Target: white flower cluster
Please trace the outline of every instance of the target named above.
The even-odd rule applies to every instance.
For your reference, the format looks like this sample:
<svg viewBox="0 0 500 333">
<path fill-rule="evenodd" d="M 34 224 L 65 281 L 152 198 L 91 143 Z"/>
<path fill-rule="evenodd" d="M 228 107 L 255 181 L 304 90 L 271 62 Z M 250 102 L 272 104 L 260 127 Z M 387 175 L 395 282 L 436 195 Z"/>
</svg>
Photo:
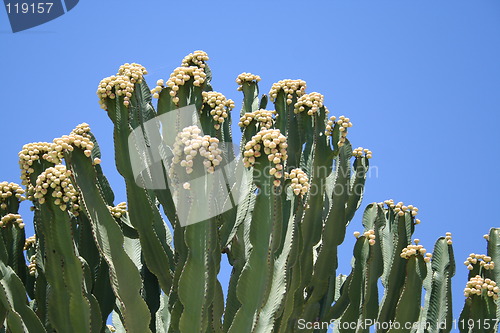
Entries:
<svg viewBox="0 0 500 333">
<path fill-rule="evenodd" d="M 90 133 L 90 128 L 88 124 L 82 123 L 77 126 L 69 135 L 65 135 L 60 138 L 53 139 L 53 151 L 60 154 L 63 150 L 67 150 L 72 151 L 75 147 L 84 150 L 84 154 L 88 157 L 91 157 L 91 152 L 94 147 L 94 145 L 90 138 L 89 131 Z M 95 164 L 99 164 L 100 160 L 96 159 Z"/>
<path fill-rule="evenodd" d="M 32 167 L 33 163 L 41 158 L 51 163 L 57 164 L 61 164 L 64 150 L 73 151 L 75 147 L 82 149 L 87 157 L 91 157 L 91 152 L 94 147 L 94 145 L 89 134 L 90 128 L 88 124 L 82 123 L 77 126 L 69 135 L 65 135 L 59 138 L 54 139 L 52 143 L 44 142 L 31 143 L 24 145 L 22 149 L 19 153 L 19 163 L 21 171 L 21 176 L 22 184 L 30 188 L 29 177 L 34 171 Z M 98 164 L 102 161 L 98 158 L 94 158 L 93 164 Z"/>
<path fill-rule="evenodd" d="M 197 50 L 185 56 L 182 62 L 181 66 L 186 67 L 193 66 L 193 65 L 201 68 L 205 68 L 206 66 L 205 62 L 209 60 L 208 54 L 205 52 L 201 50 Z"/>
<path fill-rule="evenodd" d="M 309 180 L 307 175 L 304 171 L 299 168 L 291 169 L 290 173 L 285 173 L 285 179 L 290 179 L 291 183 L 290 187 L 291 187 L 294 194 L 298 196 L 298 195 L 303 196 L 308 192 L 310 186 L 308 180 Z"/>
<path fill-rule="evenodd" d="M 21 175 L 22 185 L 30 187 L 29 176 L 35 171 L 32 167 L 33 163 L 41 158 L 48 161 L 52 163 L 61 163 L 57 153 L 55 153 L 54 148 L 54 144 L 46 142 L 37 142 L 33 143 L 25 144 L 22 149 L 18 154 L 19 158 L 19 164 L 21 171 Z M 54 160 L 54 155 L 57 159 L 57 161 Z"/>
<path fill-rule="evenodd" d="M 126 214 L 127 210 L 127 206 L 126 202 L 122 202 L 117 205 L 118 206 L 112 207 L 113 206 L 108 206 L 108 208 L 113 217 L 117 218 L 121 218 L 122 216 Z"/>
<path fill-rule="evenodd" d="M 373 246 L 376 242 L 376 238 L 375 231 L 372 229 L 365 231 L 363 235 L 369 241 L 369 245 Z M 355 231 L 354 234 L 354 236 L 356 239 L 360 237 L 361 233 L 357 231 Z"/>
<path fill-rule="evenodd" d="M 79 205 L 78 204 L 78 194 L 71 181 L 70 177 L 72 173 L 63 165 L 59 164 L 47 169 L 39 175 L 36 182 L 34 198 L 37 199 L 40 204 L 44 204 L 49 190 L 52 189 L 52 196 L 54 199 L 54 204 L 58 206 L 63 211 L 69 210 L 78 216 Z"/>
<path fill-rule="evenodd" d="M 9 198 L 13 196 L 19 200 L 20 201 L 22 201 L 26 199 L 23 195 L 25 192 L 18 184 L 10 182 L 0 182 L 0 209 L 6 209 L 7 207 L 6 203 L 5 203 L 8 199 Z"/>
<path fill-rule="evenodd" d="M 257 83 L 262 80 L 261 79 L 260 76 L 249 73 L 244 72 L 237 76 L 236 83 L 240 86 L 236 89 L 239 91 L 243 90 L 242 89 L 243 83 L 248 82 L 252 82 Z"/>
<path fill-rule="evenodd" d="M 7 214 L 0 219 L 0 227 L 7 227 L 9 224 L 16 225 L 21 229 L 23 229 L 25 225 L 22 218 L 21 217 L 21 216 L 22 215 L 9 213 L 10 214 Z"/>
<path fill-rule="evenodd" d="M 420 255 L 424 256 L 424 260 L 426 263 L 430 262 L 431 257 L 432 259 L 432 255 L 431 253 L 427 253 L 426 249 L 421 245 L 418 244 L 420 240 L 416 239 L 415 240 L 415 245 L 411 244 L 404 248 L 401 253 L 400 256 L 401 258 L 408 259 L 412 256 Z"/>
<path fill-rule="evenodd" d="M 338 143 L 337 143 L 339 147 L 342 147 L 344 144 L 348 133 L 347 129 L 351 127 L 352 127 L 352 122 L 351 124 L 350 119 L 342 115 L 337 121 L 335 116 L 332 116 L 328 119 L 325 130 L 325 135 L 330 136 L 332 136 L 333 130 L 335 123 L 335 122 L 338 124 L 340 133 L 341 133 Z"/>
<path fill-rule="evenodd" d="M 204 83 L 206 78 L 206 74 L 203 69 L 196 66 L 192 66 L 186 67 L 181 66 L 174 69 L 166 83 L 161 79 L 157 81 L 157 86 L 151 90 L 153 97 L 158 99 L 160 93 L 165 87 L 169 87 L 171 89 L 169 93 L 173 98 L 172 100 L 175 104 L 179 102 L 179 97 L 177 97 L 177 93 L 181 86 L 182 86 L 192 79 L 194 80 L 193 83 L 194 86 L 200 86 Z"/>
<path fill-rule="evenodd" d="M 308 109 L 307 114 L 311 116 L 317 113 L 320 108 L 324 106 L 324 97 L 321 93 L 313 92 L 308 94 L 302 95 L 294 105 L 294 112 L 297 114 L 305 111 L 306 106 Z"/>
<path fill-rule="evenodd" d="M 203 165 L 209 173 L 213 173 L 222 160 L 222 151 L 218 148 L 219 141 L 218 139 L 207 135 L 203 136 L 200 136 L 201 130 L 196 126 L 190 126 L 183 129 L 177 136 L 174 143 L 173 150 L 174 157 L 172 161 L 172 167 L 173 169 L 174 164 L 178 164 L 186 169 L 186 173 L 189 174 L 193 172 L 194 158 L 199 154 L 204 158 Z"/>
<path fill-rule="evenodd" d="M 385 200 L 384 203 L 389 207 L 393 209 L 395 213 L 399 216 L 404 216 L 405 213 L 410 213 L 414 218 L 418 213 L 419 209 L 416 207 L 412 205 L 407 205 L 407 206 L 402 202 L 395 203 L 393 199 L 388 199 L 390 200 Z M 420 220 L 416 219 L 415 223 L 418 224 L 420 223 Z"/>
<path fill-rule="evenodd" d="M 446 232 L 445 237 L 445 239 L 448 245 L 452 245 L 452 236 L 451 232 Z"/>
<path fill-rule="evenodd" d="M 325 130 L 325 135 L 330 136 L 332 135 L 334 126 L 335 124 L 336 117 L 334 116 L 332 116 L 328 119 Z"/>
<path fill-rule="evenodd" d="M 244 157 L 243 162 L 245 167 L 249 167 L 255 165 L 255 159 L 261 156 L 262 145 L 264 153 L 267 155 L 269 161 L 274 165 L 269 172 L 275 178 L 274 183 L 275 187 L 280 185 L 280 180 L 283 176 L 283 162 L 287 160 L 288 157 L 286 148 L 288 147 L 285 136 L 277 129 L 262 129 L 248 141 L 245 145 Z"/>
<path fill-rule="evenodd" d="M 202 92 L 203 99 L 203 103 L 209 105 L 212 109 L 209 114 L 212 116 L 214 121 L 217 122 L 214 126 L 217 131 L 220 127 L 220 124 L 224 122 L 229 115 L 230 111 L 235 107 L 234 100 L 228 99 L 222 94 L 218 92 L 211 91 L 209 92 Z"/>
<path fill-rule="evenodd" d="M 484 292 L 488 297 L 492 297 L 496 301 L 499 297 L 500 288 L 497 286 L 496 282 L 488 278 L 484 279 L 481 276 L 477 275 L 473 277 L 468 281 L 464 290 L 464 296 L 469 297 L 475 295 L 481 296 Z"/>
<path fill-rule="evenodd" d="M 245 113 L 240 119 L 238 125 L 241 127 L 248 127 L 253 120 L 257 121 L 261 128 L 269 129 L 273 126 L 274 116 L 276 116 L 276 110 L 267 110 L 261 109 L 250 113 Z"/>
<path fill-rule="evenodd" d="M 25 241 L 24 249 L 22 250 L 27 250 L 36 244 L 36 235 L 33 235 L 25 240 Z"/>
<path fill-rule="evenodd" d="M 368 149 L 364 149 L 361 147 L 357 147 L 359 148 L 354 149 L 352 153 L 353 156 L 356 157 L 362 157 L 364 152 L 365 157 L 368 159 L 372 158 L 372 152 Z"/>
<path fill-rule="evenodd" d="M 275 102 L 278 94 L 281 89 L 286 95 L 286 101 L 289 106 L 292 102 L 293 96 L 294 93 L 298 98 L 305 94 L 306 86 L 306 82 L 302 80 L 298 79 L 299 80 L 284 79 L 286 80 L 281 80 L 273 84 L 269 93 L 270 98 L 272 102 Z"/>
<path fill-rule="evenodd" d="M 469 271 L 473 269 L 473 265 L 477 264 L 479 262 L 480 266 L 484 268 L 486 270 L 490 270 L 494 269 L 495 265 L 491 257 L 486 255 L 478 254 L 471 253 L 464 263 L 465 267 L 466 265 Z"/>
<path fill-rule="evenodd" d="M 148 74 L 146 69 L 142 65 L 134 63 L 131 64 L 127 63 L 119 67 L 118 74 L 102 79 L 98 86 L 97 93 L 99 97 L 99 101 L 101 108 L 106 109 L 106 104 L 105 102 L 106 98 L 114 99 L 118 96 L 124 96 L 124 105 L 128 107 L 130 103 L 130 98 L 134 90 L 135 83 L 140 83 L 142 80 L 144 75 Z"/>
</svg>

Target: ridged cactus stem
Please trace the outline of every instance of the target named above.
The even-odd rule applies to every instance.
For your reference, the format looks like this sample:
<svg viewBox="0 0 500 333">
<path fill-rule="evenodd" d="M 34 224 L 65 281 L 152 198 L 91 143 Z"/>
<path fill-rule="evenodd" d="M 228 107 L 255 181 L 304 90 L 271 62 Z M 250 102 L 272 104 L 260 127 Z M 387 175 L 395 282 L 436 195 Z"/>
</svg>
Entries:
<svg viewBox="0 0 500 333">
<path fill-rule="evenodd" d="M 148 321 L 149 312 L 144 301 L 139 294 L 142 287 L 139 273 L 123 248 L 123 235 L 118 224 L 106 205 L 96 184 L 97 174 L 90 160 L 81 151 L 75 150 L 67 159 L 73 173 L 73 179 L 80 193 L 82 207 L 85 215 L 91 223 L 94 238 L 100 252 L 109 267 L 111 285 L 116 296 L 122 307 L 122 314 L 125 327 L 132 331 L 148 332 L 149 319 Z"/>
<path fill-rule="evenodd" d="M 47 256 L 45 265 L 46 271 L 45 270 L 47 280 L 51 287 L 51 291 L 48 301 L 48 315 L 55 329 L 59 331 L 90 332 L 90 304 L 82 293 L 83 276 L 83 272 L 81 264 L 76 255 L 72 236 L 71 223 L 71 218 L 67 212 L 63 212 L 49 200 L 39 207 L 43 222 L 42 231 L 45 237 L 45 245 Z M 61 308 L 60 304 L 68 304 Z"/>
</svg>

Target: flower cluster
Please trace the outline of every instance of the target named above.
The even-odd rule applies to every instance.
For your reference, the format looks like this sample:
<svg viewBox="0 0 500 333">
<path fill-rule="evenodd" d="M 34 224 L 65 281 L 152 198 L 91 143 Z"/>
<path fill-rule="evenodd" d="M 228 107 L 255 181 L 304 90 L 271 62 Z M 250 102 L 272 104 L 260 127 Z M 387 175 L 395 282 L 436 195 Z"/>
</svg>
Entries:
<svg viewBox="0 0 500 333">
<path fill-rule="evenodd" d="M 335 123 L 336 118 L 335 116 L 331 116 L 327 121 L 327 123 L 325 129 L 325 135 L 330 136 L 332 136 L 333 130 Z"/>
<path fill-rule="evenodd" d="M 311 116 L 317 113 L 322 106 L 323 108 L 324 97 L 321 93 L 313 92 L 308 94 L 302 95 L 294 105 L 294 112 L 297 114 L 305 111 L 306 107 L 308 108 L 307 114 Z"/>
<path fill-rule="evenodd" d="M 36 244 L 36 235 L 33 235 L 25 240 L 24 250 L 27 250 Z"/>
<path fill-rule="evenodd" d="M 303 196 L 308 192 L 309 188 L 308 176 L 307 175 L 304 171 L 299 168 L 291 169 L 290 173 L 285 173 L 285 177 L 286 179 L 290 179 L 291 183 L 291 185 L 290 186 L 294 194 L 298 196 L 298 195 Z"/>
<path fill-rule="evenodd" d="M 278 94 L 281 89 L 286 95 L 286 101 L 289 106 L 292 103 L 293 95 L 294 93 L 298 98 L 305 94 L 306 86 L 306 82 L 302 80 L 298 79 L 298 80 L 285 79 L 273 84 L 269 93 L 270 98 L 272 102 L 275 102 Z"/>
<path fill-rule="evenodd" d="M 108 208 L 113 217 L 117 218 L 121 218 L 122 216 L 126 214 L 127 210 L 127 206 L 126 202 L 122 202 L 117 205 L 118 206 L 112 207 L 113 206 L 108 206 Z"/>
<path fill-rule="evenodd" d="M 237 90 L 241 91 L 242 89 L 243 83 L 248 82 L 252 82 L 256 83 L 260 81 L 261 80 L 260 76 L 249 73 L 244 72 L 237 76 L 236 82 L 239 86 Z"/>
<path fill-rule="evenodd" d="M 69 135 L 65 135 L 59 138 L 54 139 L 52 143 L 45 142 L 41 142 L 26 144 L 19 153 L 19 163 L 21 171 L 21 176 L 22 184 L 31 189 L 31 185 L 29 180 L 30 175 L 34 172 L 33 163 L 38 160 L 42 159 L 54 164 L 61 164 L 64 155 L 63 153 L 65 150 L 72 151 L 76 148 L 82 149 L 87 157 L 90 157 L 94 144 L 91 139 L 89 124 L 83 123 L 77 126 Z M 101 161 L 98 157 L 93 160 L 93 164 L 99 164 Z"/>
<path fill-rule="evenodd" d="M 78 204 L 78 194 L 71 181 L 70 177 L 72 173 L 63 165 L 59 164 L 47 169 L 39 175 L 36 182 L 34 198 L 37 199 L 40 204 L 44 204 L 49 190 L 52 189 L 52 196 L 54 199 L 54 204 L 58 206 L 63 211 L 69 210 L 78 216 L 79 205 Z"/>
<path fill-rule="evenodd" d="M 130 98 L 134 90 L 135 83 L 140 83 L 145 75 L 147 74 L 147 70 L 142 65 L 134 63 L 131 64 L 127 63 L 119 67 L 118 74 L 102 79 L 98 86 L 97 93 L 99 97 L 99 101 L 101 108 L 106 109 L 106 104 L 105 102 L 106 98 L 114 99 L 118 96 L 124 96 L 124 105 L 128 107 L 130 103 Z"/>
<path fill-rule="evenodd" d="M 479 262 L 480 266 L 484 268 L 486 270 L 490 270 L 494 269 L 495 265 L 491 257 L 486 255 L 478 254 L 471 253 L 464 263 L 465 267 L 466 265 L 469 271 L 473 269 L 473 265 L 477 264 Z"/>
<path fill-rule="evenodd" d="M 238 125 L 241 127 L 246 127 L 250 125 L 250 124 L 254 119 L 258 123 L 260 127 L 268 129 L 272 127 L 273 125 L 274 116 L 276 116 L 276 111 L 272 110 L 267 110 L 261 109 L 250 113 L 245 113 L 240 119 Z"/>
<path fill-rule="evenodd" d="M 473 277 L 468 281 L 464 290 L 464 296 L 469 297 L 475 295 L 481 296 L 484 292 L 488 297 L 492 297 L 496 301 L 499 297 L 500 288 L 497 286 L 496 282 L 488 278 L 484 279 L 481 276 L 477 275 Z"/>
<path fill-rule="evenodd" d="M 200 136 L 201 130 L 196 126 L 190 126 L 183 129 L 177 136 L 174 143 L 173 150 L 174 157 L 172 161 L 172 169 L 175 164 L 179 164 L 181 167 L 185 167 L 186 173 L 189 174 L 193 172 L 194 159 L 198 154 L 204 158 L 203 165 L 209 173 L 213 173 L 215 171 L 215 167 L 221 163 L 222 159 L 222 151 L 218 148 L 219 141 L 218 139 L 207 135 L 205 136 Z"/>
<path fill-rule="evenodd" d="M 34 143 L 30 143 L 24 145 L 18 155 L 19 157 L 19 164 L 21 171 L 21 175 L 22 185 L 29 187 L 30 185 L 30 176 L 34 171 L 33 167 L 33 163 L 41 158 L 48 161 L 52 163 L 60 163 L 60 160 L 55 161 L 54 158 L 54 144 L 46 142 L 38 142 Z M 58 157 L 56 153 L 55 157 Z"/>
<path fill-rule="evenodd" d="M 7 214 L 1 218 L 0 221 L 0 227 L 6 227 L 10 224 L 12 225 L 16 225 L 21 229 L 23 229 L 25 225 L 22 218 L 21 219 L 21 215 L 17 214 Z"/>
<path fill-rule="evenodd" d="M 53 151 L 48 153 L 54 155 L 54 161 L 59 161 L 63 158 L 61 154 L 63 150 L 73 151 L 74 148 L 78 148 L 82 149 L 87 157 L 91 157 L 91 152 L 94 147 L 94 145 L 89 134 L 90 128 L 88 124 L 82 123 L 77 126 L 69 135 L 65 135 L 59 138 L 53 139 Z M 95 164 L 99 164 L 100 160 L 96 159 Z M 58 154 L 56 159 L 56 155 L 54 154 Z"/>
<path fill-rule="evenodd" d="M 346 137 L 348 133 L 347 129 L 351 127 L 352 127 L 352 122 L 351 124 L 350 119 L 342 115 L 342 117 L 341 115 L 337 121 L 335 116 L 332 116 L 328 119 L 325 130 L 325 135 L 330 136 L 332 136 L 333 130 L 335 123 L 336 122 L 339 127 L 340 137 L 338 143 L 337 143 L 339 147 L 343 146 L 346 140 Z"/>
<path fill-rule="evenodd" d="M 445 239 L 448 245 L 452 245 L 452 236 L 451 232 L 446 232 L 445 237 Z"/>
<path fill-rule="evenodd" d="M 186 67 L 181 66 L 174 69 L 166 83 L 161 79 L 157 81 L 157 86 L 151 90 L 154 98 L 159 98 L 159 94 L 165 87 L 169 87 L 171 89 L 169 93 L 171 97 L 173 97 L 172 101 L 177 104 L 179 101 L 179 97 L 177 97 L 177 93 L 181 86 L 185 85 L 189 81 L 193 78 L 193 85 L 199 87 L 205 82 L 206 78 L 206 74 L 202 68 L 196 66 L 192 66 Z"/>
<path fill-rule="evenodd" d="M 244 157 L 243 162 L 245 167 L 249 167 L 255 165 L 255 159 L 261 156 L 262 147 L 265 155 L 267 155 L 268 159 L 273 165 L 269 172 L 275 178 L 274 185 L 279 187 L 280 183 L 280 180 L 283 176 L 283 164 L 287 159 L 288 157 L 286 148 L 288 147 L 285 136 L 277 129 L 263 129 L 253 136 L 251 140 L 246 143 L 244 149 Z"/>
<path fill-rule="evenodd" d="M 19 200 L 20 201 L 27 199 L 22 195 L 26 192 L 16 183 L 0 182 L 0 209 L 6 209 L 7 207 L 6 201 L 13 196 Z"/>
<path fill-rule="evenodd" d="M 385 200 L 384 203 L 389 207 L 393 209 L 395 213 L 399 216 L 404 216 L 405 213 L 410 213 L 414 218 L 418 213 L 419 209 L 416 207 L 412 205 L 407 205 L 407 206 L 402 202 L 395 203 L 393 199 L 388 199 L 390 200 Z M 416 219 L 416 224 L 420 224 L 420 220 Z"/>
<path fill-rule="evenodd" d="M 357 147 L 359 148 L 354 149 L 352 153 L 353 156 L 356 157 L 362 157 L 364 152 L 365 157 L 368 159 L 372 158 L 372 152 L 368 149 L 364 149 L 361 147 Z"/>
<path fill-rule="evenodd" d="M 420 240 L 416 239 L 415 240 L 415 245 L 411 244 L 404 248 L 401 253 L 400 256 L 401 258 L 408 259 L 412 256 L 420 255 L 424 256 L 424 261 L 429 263 L 432 256 L 432 254 L 431 253 L 427 253 L 426 249 L 421 245 L 418 244 Z"/>
<path fill-rule="evenodd" d="M 186 67 L 192 66 L 196 66 L 201 68 L 205 68 L 206 66 L 205 62 L 209 60 L 207 53 L 201 50 L 198 50 L 191 53 L 183 58 L 181 66 Z"/>
<path fill-rule="evenodd" d="M 211 108 L 210 113 L 216 123 L 214 126 L 217 131 L 220 127 L 220 124 L 224 122 L 227 117 L 229 116 L 229 112 L 233 109 L 235 105 L 233 100 L 227 98 L 222 94 L 218 92 L 211 91 L 209 92 L 202 92 L 203 99 L 203 103 L 207 104 Z"/>
<path fill-rule="evenodd" d="M 375 231 L 372 229 L 365 231 L 363 235 L 369 241 L 369 245 L 373 246 L 376 242 L 375 240 L 376 238 Z M 361 236 L 360 232 L 356 231 L 355 230 L 354 235 L 357 239 L 358 238 Z"/>
</svg>

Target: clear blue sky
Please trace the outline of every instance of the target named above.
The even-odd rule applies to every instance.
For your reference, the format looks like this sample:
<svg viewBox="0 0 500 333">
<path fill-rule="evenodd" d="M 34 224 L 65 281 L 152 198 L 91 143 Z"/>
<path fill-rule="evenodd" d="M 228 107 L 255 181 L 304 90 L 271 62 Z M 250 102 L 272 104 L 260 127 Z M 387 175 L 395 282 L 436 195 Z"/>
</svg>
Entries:
<svg viewBox="0 0 500 333">
<path fill-rule="evenodd" d="M 66 15 L 28 31 L 11 34 L 4 9 L 0 7 L 1 119 L 3 143 L 0 147 L 0 180 L 19 181 L 17 154 L 24 143 L 48 140 L 67 133 L 78 123 L 89 122 L 103 149 L 103 166 L 120 201 L 124 200 L 123 182 L 115 171 L 111 123 L 104 111 L 99 108 L 95 92 L 99 79 L 116 73 L 118 66 L 126 62 L 139 62 L 149 70 L 147 81 L 152 85 L 158 78 L 166 78 L 188 52 L 199 49 L 209 52 L 214 88 L 241 105 L 242 95 L 236 91 L 235 77 L 242 72 L 251 72 L 262 77 L 261 92 L 268 92 L 272 83 L 285 78 L 307 80 L 309 92 L 321 92 L 332 114 L 349 116 L 354 124 L 348 135 L 354 146 L 362 146 L 373 150 L 372 164 L 379 172 L 368 180 L 363 205 L 390 198 L 419 206 L 422 224 L 417 227 L 416 235 L 430 251 L 435 240 L 448 231 L 452 231 L 458 269 L 454 280 L 454 317 L 458 319 L 463 303 L 462 291 L 466 280 L 467 269 L 461 264 L 470 252 L 485 253 L 485 242 L 482 237 L 492 227 L 500 227 L 498 215 L 500 175 L 496 169 L 500 162 L 498 150 L 500 139 L 500 2 L 496 0 L 468 0 L 410 1 L 406 0 L 280 1 L 190 1 L 114 1 L 82 1 Z M 348 230 L 348 236 L 342 248 L 339 272 L 349 273 L 354 230 L 362 230 L 359 211 Z M 230 270 L 224 268 L 222 280 L 226 280 Z M 23 212 L 28 215 L 26 203 Z"/>
</svg>

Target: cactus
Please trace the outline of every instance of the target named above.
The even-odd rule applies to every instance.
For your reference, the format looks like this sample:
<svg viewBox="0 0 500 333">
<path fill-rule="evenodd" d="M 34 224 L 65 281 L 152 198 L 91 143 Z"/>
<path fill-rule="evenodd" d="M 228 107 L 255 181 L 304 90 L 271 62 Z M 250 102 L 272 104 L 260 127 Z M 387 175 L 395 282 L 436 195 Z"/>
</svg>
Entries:
<svg viewBox="0 0 500 333">
<path fill-rule="evenodd" d="M 451 332 L 451 279 L 455 273 L 451 234 L 436 240 L 433 257 L 413 236 L 418 223 L 416 207 L 391 200 L 369 204 L 362 215 L 363 232 L 356 232 L 351 274 L 338 273 L 338 247 L 343 243 L 347 227 L 361 204 L 372 152 L 361 147 L 353 149 L 347 135 L 353 124 L 347 116 L 330 117 L 323 94 L 307 91 L 303 80 L 283 80 L 273 84 L 268 95 L 259 95 L 260 76 L 242 72 L 235 81 L 243 95 L 243 104 L 238 119 L 241 136 L 238 155 L 232 148 L 231 112 L 235 102 L 213 89 L 207 53 L 198 50 L 188 55 L 166 80 L 160 79 L 151 90 L 146 82 L 147 69 L 136 63 L 122 65 L 116 75 L 103 79 L 98 86 L 99 103 L 114 125 L 115 165 L 126 182 L 127 202 L 114 205 L 114 194 L 102 170 L 99 145 L 87 124 L 80 124 L 69 134 L 49 142 L 26 144 L 20 152 L 21 179 L 26 191 L 14 183 L 0 182 L 0 321 L 3 331 L 28 332 L 325 332 L 329 327 L 340 332 L 367 332 L 374 327 L 377 332 Z M 466 264 L 471 271 L 462 319 L 498 319 L 497 306 L 499 269 L 493 263 L 500 254 L 499 229 L 490 230 L 487 256 L 471 255 Z M 26 239 L 18 205 L 27 198 L 33 204 L 35 236 Z M 224 292 L 218 278 L 222 256 L 226 256 L 232 268 L 228 289 Z M 383 287 L 383 299 L 379 299 L 379 281 Z"/>
</svg>

